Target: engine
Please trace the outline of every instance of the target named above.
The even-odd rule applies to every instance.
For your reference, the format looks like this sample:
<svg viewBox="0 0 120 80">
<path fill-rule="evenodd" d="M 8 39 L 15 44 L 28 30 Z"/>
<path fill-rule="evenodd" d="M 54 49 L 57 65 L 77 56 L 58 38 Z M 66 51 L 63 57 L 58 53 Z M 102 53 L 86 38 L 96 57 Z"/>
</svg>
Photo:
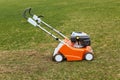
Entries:
<svg viewBox="0 0 120 80">
<path fill-rule="evenodd" d="M 71 38 L 71 41 L 74 45 L 74 47 L 79 48 L 83 47 L 90 46 L 90 42 L 91 44 L 90 39 L 90 38 L 86 33 L 82 32 L 72 32 L 71 36 L 70 40 Z"/>
</svg>

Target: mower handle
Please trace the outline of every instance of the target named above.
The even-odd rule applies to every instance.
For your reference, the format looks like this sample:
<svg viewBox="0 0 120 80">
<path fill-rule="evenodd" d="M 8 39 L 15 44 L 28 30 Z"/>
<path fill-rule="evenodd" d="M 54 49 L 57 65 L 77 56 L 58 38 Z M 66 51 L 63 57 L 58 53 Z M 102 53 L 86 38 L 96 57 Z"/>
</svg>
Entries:
<svg viewBox="0 0 120 80">
<path fill-rule="evenodd" d="M 28 17 L 26 15 L 27 12 L 29 12 L 30 16 L 34 16 L 33 15 L 31 12 L 31 8 L 26 8 L 28 9 L 25 9 L 23 13 L 23 17 L 26 19 L 28 19 Z"/>
<path fill-rule="evenodd" d="M 32 15 L 31 10 L 33 8 L 29 8 L 25 9 L 25 11 L 23 12 L 23 16 L 25 19 L 29 19 L 28 18 L 26 15 L 27 11 L 29 14 L 29 15 L 33 17 L 33 13 Z M 45 17 L 41 15 L 39 16 L 38 17 L 38 18 L 43 17 Z"/>
</svg>

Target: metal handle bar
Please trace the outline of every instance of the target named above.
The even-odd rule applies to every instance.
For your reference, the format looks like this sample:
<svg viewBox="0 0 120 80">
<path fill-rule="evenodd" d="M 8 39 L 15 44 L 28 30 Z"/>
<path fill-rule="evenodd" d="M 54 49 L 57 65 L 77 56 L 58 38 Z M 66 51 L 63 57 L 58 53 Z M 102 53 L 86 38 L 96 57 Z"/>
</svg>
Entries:
<svg viewBox="0 0 120 80">
<path fill-rule="evenodd" d="M 28 20 L 28 22 L 33 24 L 36 25 L 36 23 L 37 21 L 37 24 L 40 23 L 42 23 L 52 30 L 56 32 L 58 34 L 64 38 L 69 39 L 59 31 L 54 28 L 46 23 L 39 18 L 41 17 L 45 17 L 41 15 L 39 16 L 33 15 L 31 12 L 31 8 L 27 8 L 27 10 L 26 8 L 23 14 L 23 17 Z M 35 23 L 33 20 L 29 19 L 30 18 L 26 16 L 26 15 L 27 11 L 31 17 L 36 21 Z"/>
<path fill-rule="evenodd" d="M 29 13 L 31 17 L 36 17 L 32 19 L 37 20 L 39 22 L 43 23 L 45 25 L 49 28 L 59 34 L 60 36 L 62 36 L 63 38 L 68 38 L 59 31 L 57 30 L 43 21 L 43 20 L 40 19 L 40 17 L 45 17 L 41 15 L 40 16 L 36 16 L 36 15 L 31 14 L 31 8 L 30 8 Z M 40 21 L 39 21 L 40 20 Z"/>
<path fill-rule="evenodd" d="M 67 39 L 68 38 L 59 31 L 54 28 L 43 21 L 40 21 L 49 28 L 54 31 L 62 37 Z"/>
</svg>

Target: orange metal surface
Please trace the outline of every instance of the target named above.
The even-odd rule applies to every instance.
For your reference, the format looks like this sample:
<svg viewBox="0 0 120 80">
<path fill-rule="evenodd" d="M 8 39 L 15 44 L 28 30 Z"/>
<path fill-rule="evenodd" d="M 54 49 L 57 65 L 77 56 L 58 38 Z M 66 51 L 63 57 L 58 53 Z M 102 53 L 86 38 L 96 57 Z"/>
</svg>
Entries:
<svg viewBox="0 0 120 80">
<path fill-rule="evenodd" d="M 67 60 L 68 61 L 81 60 L 85 59 L 84 58 L 84 55 L 88 52 L 92 52 L 92 50 L 90 46 L 88 46 L 84 48 L 75 48 L 72 46 L 73 42 L 72 44 L 70 40 L 66 40 L 65 38 L 64 42 L 68 44 L 70 46 L 65 45 L 65 44 L 60 48 L 59 52 L 65 56 Z"/>
</svg>

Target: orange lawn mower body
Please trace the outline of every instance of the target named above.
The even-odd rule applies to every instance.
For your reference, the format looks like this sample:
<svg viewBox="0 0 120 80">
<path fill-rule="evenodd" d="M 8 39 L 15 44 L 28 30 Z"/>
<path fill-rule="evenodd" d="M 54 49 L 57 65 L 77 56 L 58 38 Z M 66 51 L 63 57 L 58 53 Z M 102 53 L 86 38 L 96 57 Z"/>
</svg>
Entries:
<svg viewBox="0 0 120 80">
<path fill-rule="evenodd" d="M 79 47 L 74 47 L 74 45 L 75 43 L 68 39 L 64 39 L 63 42 L 66 44 L 60 43 L 59 43 L 57 47 L 56 47 L 54 51 L 53 58 L 56 62 L 60 62 L 64 60 L 65 59 L 68 61 L 73 61 L 84 60 L 84 59 L 89 61 L 92 60 L 93 60 L 94 56 L 93 55 L 93 51 L 90 45 L 90 41 L 87 42 L 87 45 L 86 45 Z M 81 35 L 83 33 L 82 31 Z"/>
</svg>

